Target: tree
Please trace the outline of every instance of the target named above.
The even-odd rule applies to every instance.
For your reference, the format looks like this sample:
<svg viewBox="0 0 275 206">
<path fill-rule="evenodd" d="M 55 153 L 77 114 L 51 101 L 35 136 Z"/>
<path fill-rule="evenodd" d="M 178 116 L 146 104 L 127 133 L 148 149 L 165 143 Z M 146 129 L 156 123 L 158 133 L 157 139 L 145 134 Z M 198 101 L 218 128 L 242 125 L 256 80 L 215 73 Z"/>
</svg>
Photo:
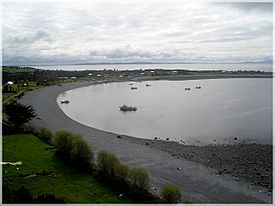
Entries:
<svg viewBox="0 0 275 206">
<path fill-rule="evenodd" d="M 31 107 L 33 106 L 28 106 L 20 103 L 17 101 L 15 100 L 6 105 L 5 103 L 4 107 L 3 112 L 6 113 L 7 117 L 9 121 L 13 126 L 16 129 L 20 128 L 23 125 L 28 122 L 33 118 L 37 116 L 36 115 L 35 110 Z"/>
<path fill-rule="evenodd" d="M 150 179 L 148 174 L 145 168 L 139 167 L 135 167 L 130 170 L 130 178 L 134 186 L 141 192 L 142 192 L 146 191 L 149 185 L 149 183 Z"/>
<path fill-rule="evenodd" d="M 179 188 L 174 185 L 170 184 L 166 184 L 168 185 L 164 185 L 161 191 L 161 196 L 165 203 L 176 203 L 180 202 L 181 198 L 181 193 L 179 189 Z"/>
</svg>

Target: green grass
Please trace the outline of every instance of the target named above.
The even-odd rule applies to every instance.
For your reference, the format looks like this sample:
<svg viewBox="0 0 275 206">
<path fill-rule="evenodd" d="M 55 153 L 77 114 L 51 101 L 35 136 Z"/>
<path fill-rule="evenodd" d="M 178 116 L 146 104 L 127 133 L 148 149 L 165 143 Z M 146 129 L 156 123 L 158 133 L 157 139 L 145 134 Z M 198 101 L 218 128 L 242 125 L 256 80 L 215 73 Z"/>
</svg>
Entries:
<svg viewBox="0 0 275 206">
<path fill-rule="evenodd" d="M 22 134 L 18 135 L 3 136 L 3 161 L 8 161 L 13 162 L 22 161 L 22 166 L 3 165 L 3 172 L 4 184 L 6 184 L 10 187 L 16 189 L 23 185 L 30 190 L 35 197 L 39 194 L 46 193 L 52 194 L 59 198 L 63 199 L 68 203 L 129 203 L 133 201 L 125 197 L 119 197 L 119 194 L 111 190 L 89 175 L 76 170 L 67 165 L 53 154 L 55 150 L 34 136 L 27 134 Z M 32 174 L 36 174 L 39 175 L 31 178 L 24 178 L 27 176 Z"/>
</svg>

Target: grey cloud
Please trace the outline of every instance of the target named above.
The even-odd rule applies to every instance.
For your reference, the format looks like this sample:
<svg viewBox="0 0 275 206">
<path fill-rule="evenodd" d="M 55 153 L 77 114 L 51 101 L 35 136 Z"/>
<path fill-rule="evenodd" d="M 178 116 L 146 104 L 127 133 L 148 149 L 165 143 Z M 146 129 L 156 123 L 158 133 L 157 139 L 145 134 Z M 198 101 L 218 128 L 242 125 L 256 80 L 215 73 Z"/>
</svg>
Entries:
<svg viewBox="0 0 275 206">
<path fill-rule="evenodd" d="M 80 2 L 76 4 L 60 4 L 56 3 L 40 4 L 7 4 L 3 10 L 3 63 L 24 62 L 50 62 L 62 62 L 113 61 L 125 61 L 158 60 L 162 61 L 201 60 L 225 60 L 256 59 L 272 56 L 272 14 L 268 4 L 233 3 L 188 4 L 182 3 L 150 3 L 145 1 L 138 4 L 130 2 L 114 4 L 97 2 Z"/>
<path fill-rule="evenodd" d="M 220 4 L 228 5 L 242 11 L 249 12 L 261 12 L 265 13 L 267 12 L 271 13 L 273 9 L 273 4 L 270 2 L 236 2 L 234 3 L 222 3 Z"/>
</svg>

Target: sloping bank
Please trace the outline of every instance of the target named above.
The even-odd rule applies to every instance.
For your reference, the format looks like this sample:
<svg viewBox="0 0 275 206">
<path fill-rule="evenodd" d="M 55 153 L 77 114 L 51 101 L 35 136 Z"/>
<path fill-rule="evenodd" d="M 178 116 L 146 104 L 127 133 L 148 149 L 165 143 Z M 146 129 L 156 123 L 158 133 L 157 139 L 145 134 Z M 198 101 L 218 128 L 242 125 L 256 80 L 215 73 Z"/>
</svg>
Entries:
<svg viewBox="0 0 275 206">
<path fill-rule="evenodd" d="M 76 133 L 81 134 L 92 147 L 96 151 L 104 149 L 114 154 L 123 162 L 131 166 L 141 166 L 146 167 L 151 177 L 153 184 L 158 188 L 167 183 L 171 183 L 177 185 L 190 200 L 194 203 L 272 203 L 272 196 L 266 188 L 253 187 L 242 181 L 238 182 L 232 177 L 225 175 L 218 175 L 214 171 L 203 166 L 195 162 L 189 161 L 185 159 L 179 159 L 175 156 L 171 156 L 167 151 L 163 151 L 153 147 L 149 147 L 145 144 L 141 144 L 136 141 L 132 141 L 127 138 L 117 138 L 117 134 L 103 131 L 80 124 L 67 117 L 59 107 L 56 101 L 57 96 L 61 93 L 74 88 L 88 86 L 95 83 L 89 82 L 78 82 L 59 86 L 51 86 L 38 89 L 27 93 L 21 100 L 24 104 L 32 105 L 36 111 L 39 117 L 33 121 L 35 125 L 48 128 L 54 131 L 64 129 Z"/>
</svg>

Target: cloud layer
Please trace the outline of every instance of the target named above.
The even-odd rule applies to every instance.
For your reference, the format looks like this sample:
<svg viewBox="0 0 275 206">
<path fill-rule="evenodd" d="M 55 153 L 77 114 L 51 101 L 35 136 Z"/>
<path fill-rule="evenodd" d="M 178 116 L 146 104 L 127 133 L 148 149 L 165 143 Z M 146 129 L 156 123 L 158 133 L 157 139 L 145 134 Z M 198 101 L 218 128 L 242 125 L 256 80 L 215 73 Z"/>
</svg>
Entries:
<svg viewBox="0 0 275 206">
<path fill-rule="evenodd" d="M 120 3 L 81 2 L 77 4 L 53 3 L 3 3 L 3 64 L 43 64 L 97 62 L 135 62 L 139 61 L 176 62 L 236 62 L 268 60 L 272 58 L 272 3 L 210 3 L 198 4 L 174 3 L 164 2 L 152 3 L 145 2 Z"/>
</svg>

